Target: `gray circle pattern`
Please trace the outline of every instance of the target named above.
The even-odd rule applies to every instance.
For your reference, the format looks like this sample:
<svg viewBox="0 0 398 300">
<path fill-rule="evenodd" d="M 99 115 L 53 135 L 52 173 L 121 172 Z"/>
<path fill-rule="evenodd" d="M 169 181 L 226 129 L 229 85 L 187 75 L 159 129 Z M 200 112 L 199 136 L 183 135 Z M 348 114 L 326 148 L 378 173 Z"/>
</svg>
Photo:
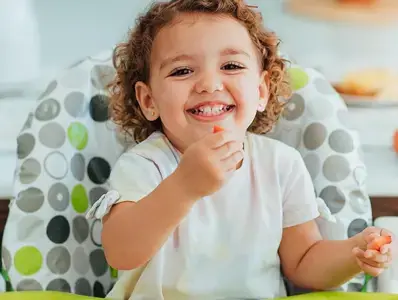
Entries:
<svg viewBox="0 0 398 300">
<path fill-rule="evenodd" d="M 61 278 L 58 278 L 53 280 L 47 285 L 46 290 L 49 291 L 58 291 L 66 293 L 71 293 L 71 288 L 69 284 L 66 280 Z"/>
<path fill-rule="evenodd" d="M 32 183 L 40 176 L 41 172 L 41 168 L 40 164 L 36 159 L 30 158 L 23 162 L 20 168 L 19 177 L 20 182 L 24 184 L 28 184 Z"/>
<path fill-rule="evenodd" d="M 96 65 L 92 68 L 91 73 L 91 79 L 92 85 L 96 88 L 101 90 L 102 89 L 108 85 L 113 79 L 115 75 L 115 69 L 107 65 Z"/>
<path fill-rule="evenodd" d="M 35 140 L 34 136 L 28 133 L 24 133 L 17 138 L 17 155 L 19 159 L 23 159 L 27 157 L 32 151 L 34 148 L 35 144 Z"/>
<path fill-rule="evenodd" d="M 85 251 L 83 247 L 78 247 L 74 252 L 72 258 L 73 267 L 76 272 L 80 275 L 85 276 L 88 272 L 90 268 L 89 259 L 89 258 Z"/>
<path fill-rule="evenodd" d="M 69 204 L 70 200 L 70 194 L 68 188 L 62 183 L 58 182 L 58 183 L 53 184 L 50 188 L 48 192 L 48 201 L 50 205 L 55 211 L 59 211 L 60 212 L 66 210 Z"/>
<path fill-rule="evenodd" d="M 59 151 L 55 151 L 48 154 L 44 160 L 44 167 L 47 174 L 53 178 L 58 180 L 63 179 L 66 175 L 68 171 L 68 163 L 65 156 L 60 152 Z"/>
<path fill-rule="evenodd" d="M 86 114 L 88 107 L 87 103 L 85 101 L 85 97 L 83 93 L 81 92 L 71 92 L 65 97 L 64 101 L 64 105 L 65 109 L 69 115 L 75 118 L 82 117 Z"/>
<path fill-rule="evenodd" d="M 319 123 L 311 123 L 305 130 L 303 136 L 303 142 L 305 147 L 310 150 L 314 150 L 318 148 L 325 142 L 327 135 L 327 130 L 325 126 L 323 124 Z"/>
<path fill-rule="evenodd" d="M 86 169 L 85 160 L 84 156 L 80 153 L 77 153 L 72 157 L 70 165 L 71 171 L 73 175 L 76 180 L 81 181 L 84 179 L 85 171 Z"/>
<path fill-rule="evenodd" d="M 23 279 L 23 280 L 19 282 L 16 288 L 16 291 L 42 291 L 43 289 L 40 283 L 37 281 L 33 279 Z"/>
<path fill-rule="evenodd" d="M 327 158 L 324 163 L 323 168 L 323 173 L 326 179 L 327 179 L 332 182 L 336 182 L 345 180 L 349 175 L 350 173 L 350 168 L 349 163 L 345 157 L 340 156 L 336 155 L 332 155 Z"/>
<path fill-rule="evenodd" d="M 38 134 L 39 140 L 43 145 L 49 148 L 56 149 L 61 147 L 64 143 L 66 138 L 66 134 L 65 131 L 61 125 L 53 122 L 54 123 L 49 123 L 45 125 L 40 129 Z"/>
<path fill-rule="evenodd" d="M 354 142 L 351 136 L 347 131 L 339 129 L 332 132 L 329 137 L 329 144 L 332 150 L 339 153 L 351 153 L 354 149 Z"/>
<path fill-rule="evenodd" d="M 72 187 L 82 184 L 91 202 L 103 190 L 98 183 L 92 182 L 86 173 L 88 169 L 95 175 L 94 167 L 102 167 L 94 164 L 88 168 L 89 159 L 96 141 L 104 136 L 106 141 L 115 141 L 118 150 L 114 151 L 115 155 L 109 154 L 107 148 L 95 150 L 111 160 L 103 159 L 103 164 L 110 164 L 122 149 L 117 145 L 114 133 L 106 128 L 108 119 L 107 109 L 102 104 L 107 104 L 106 89 L 102 85 L 110 81 L 115 72 L 111 66 L 105 66 L 106 62 L 97 67 L 88 66 L 89 61 L 86 60 L 77 66 L 63 72 L 59 80 L 51 82 L 42 94 L 33 111 L 29 114 L 17 141 L 18 169 L 15 175 L 20 182 L 16 186 L 16 196 L 14 208 L 22 214 L 18 220 L 18 225 L 13 228 L 11 246 L 6 240 L 2 252 L 4 269 L 9 270 L 13 287 L 18 290 L 47 290 L 88 295 L 101 294 L 100 290 L 108 290 L 111 279 L 103 251 L 94 251 L 102 245 L 94 245 L 92 241 L 101 242 L 100 230 L 103 226 L 99 220 L 92 228 L 93 222 L 86 219 L 83 213 L 77 212 L 79 205 L 71 201 Z M 28 277 L 15 277 L 14 255 L 15 251 L 26 245 L 32 245 L 40 251 L 43 259 L 40 271 Z M 77 119 L 84 125 L 88 135 L 92 137 L 84 149 L 77 151 L 68 143 L 68 126 Z M 48 241 L 52 246 L 46 248 Z M 34 187 L 24 186 L 34 184 Z"/>
<path fill-rule="evenodd" d="M 350 202 L 349 202 L 351 207 L 355 212 L 359 214 L 363 214 L 370 210 L 369 200 L 368 198 L 362 191 L 358 190 L 355 190 L 350 192 L 349 196 Z"/>
<path fill-rule="evenodd" d="M 59 115 L 61 107 L 58 101 L 54 99 L 49 99 L 41 102 L 37 108 L 35 112 L 35 116 L 37 120 L 42 121 L 49 121 L 54 119 Z"/>
<path fill-rule="evenodd" d="M 297 94 L 293 94 L 293 95 L 286 106 L 283 111 L 283 116 L 286 120 L 291 121 L 295 120 L 301 117 L 303 114 L 305 110 L 305 103 L 304 99 L 301 95 Z"/>
<path fill-rule="evenodd" d="M 89 226 L 88 222 L 85 217 L 81 216 L 78 216 L 73 219 L 72 228 L 72 233 L 76 241 L 80 244 L 84 242 L 88 237 L 89 233 Z"/>
<path fill-rule="evenodd" d="M 76 281 L 75 286 L 75 293 L 79 295 L 91 296 L 92 294 L 92 292 L 90 284 L 88 280 L 84 278 L 80 278 Z"/>
<path fill-rule="evenodd" d="M 348 238 L 352 237 L 361 232 L 366 228 L 368 227 L 368 226 L 367 222 L 363 219 L 358 219 L 360 218 L 353 220 L 350 224 L 347 232 Z"/>
<path fill-rule="evenodd" d="M 61 246 L 57 246 L 53 248 L 52 248 L 47 255 L 46 261 L 48 267 L 53 274 L 57 274 L 61 275 L 66 273 L 69 269 L 71 265 L 71 257 L 68 250 L 65 247 Z"/>
<path fill-rule="evenodd" d="M 92 223 L 90 231 L 90 237 L 93 244 L 99 247 L 102 247 L 101 234 L 102 225 L 100 220 L 97 219 L 92 222 Z"/>
<path fill-rule="evenodd" d="M 17 197 L 16 202 L 17 207 L 22 211 L 26 213 L 33 213 L 39 210 L 42 206 L 44 202 L 45 198 L 44 194 L 43 193 L 40 189 L 33 187 L 29 187 L 29 188 L 20 192 Z"/>
<path fill-rule="evenodd" d="M 339 189 L 335 186 L 328 186 L 323 189 L 320 194 L 320 198 L 322 198 L 325 202 L 328 207 L 333 214 L 339 213 L 344 207 L 346 203 L 346 200 L 344 195 L 340 189 Z"/>
<path fill-rule="evenodd" d="M 108 269 L 108 267 L 104 253 L 102 249 L 96 249 L 90 253 L 89 259 L 92 270 L 95 275 L 95 276 L 99 277 L 104 275 Z"/>
<path fill-rule="evenodd" d="M 95 187 L 89 191 L 89 196 L 90 204 L 93 205 L 100 197 L 108 192 L 106 189 L 100 186 L 96 187 Z"/>
</svg>

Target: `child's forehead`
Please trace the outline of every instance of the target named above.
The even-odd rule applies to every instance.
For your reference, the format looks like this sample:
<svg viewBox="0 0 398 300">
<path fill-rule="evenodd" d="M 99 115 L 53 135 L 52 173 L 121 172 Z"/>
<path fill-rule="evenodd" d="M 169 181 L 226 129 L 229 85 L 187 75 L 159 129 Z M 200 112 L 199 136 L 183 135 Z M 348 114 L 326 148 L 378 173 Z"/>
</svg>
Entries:
<svg viewBox="0 0 398 300">
<path fill-rule="evenodd" d="M 228 49 L 234 49 L 239 52 L 253 53 L 254 46 L 247 30 L 241 23 L 231 17 L 223 15 L 215 15 L 199 13 L 191 14 L 182 14 L 177 17 L 168 25 L 159 31 L 154 41 L 152 51 L 155 57 L 169 56 L 168 52 L 197 52 L 201 53 L 208 52 L 212 49 L 220 53 Z"/>
</svg>

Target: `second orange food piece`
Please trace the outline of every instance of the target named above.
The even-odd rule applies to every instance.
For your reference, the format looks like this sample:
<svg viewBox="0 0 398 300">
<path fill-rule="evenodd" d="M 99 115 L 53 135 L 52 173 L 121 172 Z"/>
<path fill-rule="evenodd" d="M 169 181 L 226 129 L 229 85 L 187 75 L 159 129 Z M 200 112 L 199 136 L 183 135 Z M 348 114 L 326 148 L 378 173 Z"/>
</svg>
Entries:
<svg viewBox="0 0 398 300">
<path fill-rule="evenodd" d="M 375 250 L 380 251 L 381 247 L 387 244 L 390 244 L 392 240 L 391 236 L 381 236 L 379 237 L 374 239 L 371 243 L 368 248 L 372 250 Z"/>
</svg>

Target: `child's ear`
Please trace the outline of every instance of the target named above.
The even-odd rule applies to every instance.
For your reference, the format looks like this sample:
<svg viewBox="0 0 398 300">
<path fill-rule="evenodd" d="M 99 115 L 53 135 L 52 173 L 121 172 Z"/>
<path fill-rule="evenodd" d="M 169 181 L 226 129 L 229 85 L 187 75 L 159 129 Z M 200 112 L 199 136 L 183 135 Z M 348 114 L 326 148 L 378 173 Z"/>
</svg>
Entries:
<svg viewBox="0 0 398 300">
<path fill-rule="evenodd" d="M 267 71 L 263 71 L 261 74 L 259 88 L 259 97 L 261 100 L 259 101 L 264 101 L 263 105 L 266 106 L 268 101 L 269 95 L 269 91 L 270 83 L 269 74 Z"/>
<path fill-rule="evenodd" d="M 135 94 L 138 102 L 143 113 L 147 120 L 151 121 L 155 121 L 159 116 L 158 110 L 153 99 L 151 91 L 149 86 L 143 82 L 140 81 L 136 83 L 135 88 Z"/>
</svg>

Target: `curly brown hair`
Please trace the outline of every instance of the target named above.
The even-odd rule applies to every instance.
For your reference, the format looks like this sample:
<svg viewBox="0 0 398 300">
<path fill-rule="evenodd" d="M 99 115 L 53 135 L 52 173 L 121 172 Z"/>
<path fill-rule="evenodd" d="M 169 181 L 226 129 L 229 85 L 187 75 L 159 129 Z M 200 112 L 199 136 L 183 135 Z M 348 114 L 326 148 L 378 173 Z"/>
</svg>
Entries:
<svg viewBox="0 0 398 300">
<path fill-rule="evenodd" d="M 264 29 L 261 14 L 255 11 L 242 0 L 172 0 L 165 2 L 154 2 L 148 11 L 137 19 L 135 28 L 129 32 L 127 41 L 116 46 L 113 56 L 113 63 L 116 69 L 116 76 L 110 84 L 109 89 L 111 99 L 110 104 L 110 112 L 112 120 L 135 139 L 136 143 L 145 140 L 152 132 L 162 130 L 160 118 L 153 122 L 146 119 L 135 96 L 135 84 L 140 81 L 148 83 L 150 75 L 150 57 L 153 42 L 157 33 L 176 18 L 180 13 L 198 13 L 223 14 L 234 18 L 247 28 L 249 34 L 261 57 L 262 69 L 268 71 L 269 77 L 269 99 L 265 112 L 258 112 L 248 130 L 254 133 L 262 134 L 268 132 L 276 122 L 282 111 L 283 103 L 278 97 L 289 97 L 290 91 L 286 73 L 286 61 L 278 55 L 279 40 L 274 33 Z"/>
</svg>

